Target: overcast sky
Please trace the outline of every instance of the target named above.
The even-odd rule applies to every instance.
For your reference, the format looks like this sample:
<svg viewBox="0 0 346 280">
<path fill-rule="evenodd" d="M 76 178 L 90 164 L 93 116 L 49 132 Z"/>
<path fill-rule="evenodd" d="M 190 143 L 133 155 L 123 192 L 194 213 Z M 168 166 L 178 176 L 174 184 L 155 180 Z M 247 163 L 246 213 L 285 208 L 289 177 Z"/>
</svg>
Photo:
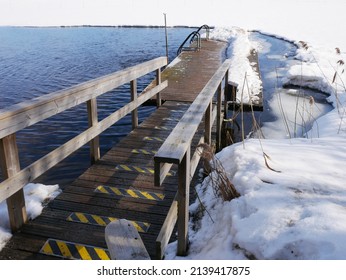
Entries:
<svg viewBox="0 0 346 280">
<path fill-rule="evenodd" d="M 186 25 L 199 26 L 203 24 L 214 26 L 236 26 L 251 29 L 259 29 L 280 34 L 280 30 L 285 31 L 283 35 L 298 36 L 294 39 L 301 40 L 318 39 L 322 34 L 324 38 L 333 38 L 344 32 L 344 14 L 346 10 L 346 0 L 340 0 L 175 0 L 171 1 L 163 0 L 0 0 L 0 26 L 7 25 L 46 25 L 50 26 L 69 25 L 81 25 L 85 24 L 96 25 L 164 25 L 163 13 L 167 14 L 167 25 Z M 300 38 L 307 33 L 311 34 L 311 38 Z M 330 22 L 333 22 L 334 28 L 330 30 Z"/>
</svg>

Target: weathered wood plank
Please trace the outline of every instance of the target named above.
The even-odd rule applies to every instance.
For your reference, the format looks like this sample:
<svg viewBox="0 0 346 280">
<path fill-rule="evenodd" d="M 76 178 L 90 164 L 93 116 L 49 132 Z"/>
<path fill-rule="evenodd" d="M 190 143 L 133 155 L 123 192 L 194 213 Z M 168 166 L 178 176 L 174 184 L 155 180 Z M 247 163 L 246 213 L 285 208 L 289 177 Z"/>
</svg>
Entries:
<svg viewBox="0 0 346 280">
<path fill-rule="evenodd" d="M 137 81 L 136 79 L 132 81 L 131 82 L 130 86 L 131 88 L 131 101 L 137 101 Z M 132 129 L 135 129 L 138 125 L 138 110 L 137 108 L 132 111 Z"/>
<path fill-rule="evenodd" d="M 16 135 L 12 134 L 0 140 L 0 163 L 1 169 L 5 178 L 13 178 L 20 171 L 20 167 L 18 151 L 16 140 Z M 20 229 L 23 224 L 27 221 L 27 215 L 26 211 L 24 193 L 22 188 L 17 190 L 11 190 L 14 194 L 10 197 L 6 197 L 0 198 L 0 202 L 7 198 L 7 206 L 10 223 L 11 230 L 14 232 Z"/>
<path fill-rule="evenodd" d="M 173 130 L 160 149 L 155 156 L 155 161 L 174 163 L 180 164 L 190 144 L 192 139 L 198 127 L 201 122 L 205 112 L 220 83 L 224 77 L 230 66 L 230 60 L 226 60 L 209 81 L 184 115 L 181 120 Z"/>
<path fill-rule="evenodd" d="M 98 122 L 97 102 L 96 98 L 87 101 L 88 121 L 89 128 L 95 126 Z M 95 138 L 90 141 L 90 156 L 91 162 L 92 164 L 99 160 L 100 158 L 100 151 L 99 136 L 96 136 Z"/>
<path fill-rule="evenodd" d="M 176 196 L 172 203 L 162 227 L 156 240 L 156 258 L 158 259 L 162 259 L 164 255 L 166 247 L 172 234 L 174 228 L 178 218 L 178 207 L 177 194 Z"/>
<path fill-rule="evenodd" d="M 108 249 L 110 253 L 112 259 L 117 260 L 150 260 L 150 257 L 137 230 L 130 222 L 125 219 L 122 219 L 111 223 L 106 226 L 105 233 L 105 237 Z"/>
<path fill-rule="evenodd" d="M 189 204 L 190 182 L 190 147 L 188 147 L 182 161 L 179 165 L 178 192 L 178 243 L 177 254 L 180 256 L 184 256 L 187 254 L 188 244 L 188 232 L 189 210 Z"/>
</svg>

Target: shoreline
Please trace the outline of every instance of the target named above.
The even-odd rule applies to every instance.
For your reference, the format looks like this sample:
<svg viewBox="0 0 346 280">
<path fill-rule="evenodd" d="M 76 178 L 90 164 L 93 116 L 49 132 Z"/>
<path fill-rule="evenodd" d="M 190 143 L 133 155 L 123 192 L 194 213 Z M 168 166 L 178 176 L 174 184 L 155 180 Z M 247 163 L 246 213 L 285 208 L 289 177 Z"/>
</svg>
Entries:
<svg viewBox="0 0 346 280">
<path fill-rule="evenodd" d="M 13 25 L 2 25 L 0 28 L 4 27 L 11 28 L 165 28 L 165 26 L 163 25 L 60 25 L 48 26 L 42 25 L 44 26 L 31 25 L 33 26 L 27 25 L 17 25 L 19 26 Z M 167 26 L 167 28 L 190 28 L 192 29 L 199 28 L 199 26 L 176 25 L 175 25 L 171 26 Z M 210 25 L 210 29 L 214 29 L 215 27 Z"/>
</svg>

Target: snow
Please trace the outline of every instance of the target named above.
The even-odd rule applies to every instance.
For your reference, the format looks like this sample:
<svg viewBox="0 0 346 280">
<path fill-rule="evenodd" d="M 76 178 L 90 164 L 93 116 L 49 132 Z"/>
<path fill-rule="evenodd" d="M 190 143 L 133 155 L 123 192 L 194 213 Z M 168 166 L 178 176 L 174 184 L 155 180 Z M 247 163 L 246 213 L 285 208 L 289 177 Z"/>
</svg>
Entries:
<svg viewBox="0 0 346 280">
<path fill-rule="evenodd" d="M 225 148 L 216 155 L 222 164 L 229 178 L 241 196 L 230 201 L 223 201 L 220 196 L 214 194 L 209 176 L 197 187 L 199 198 L 206 209 L 205 213 L 201 212 L 198 199 L 190 208 L 191 218 L 190 225 L 190 243 L 189 255 L 183 258 L 175 256 L 176 242 L 170 244 L 166 253 L 166 259 L 272 259 L 318 260 L 333 259 L 346 260 L 346 194 L 344 164 L 346 160 L 346 134 L 345 112 L 346 80 L 342 54 L 331 48 L 308 46 L 303 42 L 295 42 L 298 46 L 293 62 L 287 64 L 286 69 L 280 69 L 282 84 L 289 85 L 297 85 L 298 89 L 276 89 L 275 93 L 281 98 L 285 108 L 281 110 L 276 96 L 267 103 L 277 120 L 263 123 L 262 131 L 264 137 L 247 138 L 242 143 L 238 143 Z M 249 46 L 260 48 L 269 55 L 270 46 L 242 38 L 247 31 L 242 32 L 237 28 L 231 30 L 224 28 L 215 31 L 223 41 L 227 36 L 230 46 L 242 41 L 243 48 L 239 47 L 239 51 L 228 54 L 231 58 L 235 54 L 247 64 L 245 53 L 248 53 Z M 314 107 L 318 114 L 308 113 L 315 104 L 313 99 L 299 98 L 302 86 L 328 93 L 327 100 L 335 107 L 331 111 Z M 297 105 L 301 114 L 305 112 L 304 128 L 298 133 L 292 133 Z M 276 69 L 265 78 L 275 80 Z M 284 118 L 289 125 L 285 127 Z M 244 55 L 238 54 L 244 49 Z M 283 90 L 289 94 L 279 93 Z"/>
<path fill-rule="evenodd" d="M 43 208 L 50 200 L 55 198 L 60 192 L 59 185 L 48 185 L 29 183 L 24 188 L 25 203 L 28 219 L 34 219 L 42 213 Z M 4 201 L 0 203 L 0 251 L 4 247 L 6 243 L 11 237 L 7 206 L 6 202 Z"/>
<path fill-rule="evenodd" d="M 230 43 L 227 55 L 232 61 L 230 81 L 241 86 L 239 92 L 243 92 L 243 101 L 254 100 L 258 91 L 263 86 L 247 58 L 250 49 L 254 48 L 267 53 L 270 59 L 270 46 L 250 38 L 251 30 L 257 30 L 295 43 L 298 47 L 294 57 L 296 62 L 288 65 L 283 69 L 273 69 L 266 78 L 279 79 L 284 85 L 296 85 L 299 89 L 290 91 L 291 96 L 278 94 L 268 104 L 277 120 L 263 123 L 262 131 L 265 137 L 250 138 L 226 148 L 216 155 L 224 167 L 229 178 L 242 196 L 230 201 L 223 201 L 211 188 L 211 180 L 208 176 L 196 189 L 207 211 L 201 213 L 198 200 L 190 206 L 191 217 L 189 233 L 191 242 L 188 257 L 175 256 L 176 243 L 169 244 L 166 254 L 166 259 L 322 259 L 346 259 L 346 193 L 344 165 L 346 161 L 346 124 L 345 117 L 346 95 L 346 79 L 343 64 L 346 46 L 346 38 L 344 34 L 344 14 L 346 2 L 337 0 L 297 0 L 283 1 L 271 0 L 257 1 L 253 0 L 201 1 L 196 5 L 191 1 L 146 1 L 126 1 L 122 4 L 105 0 L 97 3 L 92 1 L 72 1 L 70 10 L 65 8 L 66 1 L 52 0 L 48 9 L 44 1 L 18 1 L 0 0 L 0 25 L 129 24 L 162 25 L 162 12 L 167 12 L 168 25 L 199 25 L 206 24 L 219 26 L 210 36 Z M 27 211 L 32 219 L 42 211 L 42 205 L 58 193 L 58 186 L 29 185 L 25 188 Z M 308 87 L 329 94 L 328 100 L 334 106 L 331 111 L 319 110 L 310 99 L 303 104 L 295 102 L 301 93 L 300 87 Z M 6 208 L 3 201 L 0 207 L 0 249 L 10 237 Z M 295 133 L 297 111 L 304 118 L 303 129 Z M 145 7 L 150 7 L 153 16 L 148 18 Z M 279 101 L 286 105 L 280 110 Z M 41 10 L 41 17 L 34 11 Z"/>
<path fill-rule="evenodd" d="M 230 45 L 227 51 L 227 55 L 231 60 L 231 64 L 229 73 L 232 73 L 228 81 L 237 86 L 238 86 L 237 102 L 250 103 L 255 104 L 259 102 L 259 95 L 262 89 L 262 84 L 259 76 L 250 62 L 248 56 L 252 49 L 257 49 L 257 46 L 252 42 L 250 42 L 249 36 L 249 32 L 243 29 L 234 27 L 235 28 L 217 28 L 212 31 L 209 38 L 222 41 L 226 41 L 230 43 Z"/>
</svg>

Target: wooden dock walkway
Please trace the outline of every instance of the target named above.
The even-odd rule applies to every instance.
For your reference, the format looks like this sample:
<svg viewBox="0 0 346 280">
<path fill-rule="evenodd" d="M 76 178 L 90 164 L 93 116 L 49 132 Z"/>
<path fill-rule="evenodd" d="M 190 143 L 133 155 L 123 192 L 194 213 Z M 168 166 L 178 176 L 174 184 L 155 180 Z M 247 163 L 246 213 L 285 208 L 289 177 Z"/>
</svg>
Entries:
<svg viewBox="0 0 346 280">
<path fill-rule="evenodd" d="M 154 184 L 154 156 L 193 102 L 223 62 L 221 57 L 227 44 L 215 41 L 204 41 L 201 50 L 197 52 L 184 52 L 162 72 L 158 72 L 158 78 L 146 91 L 155 96 L 159 90 L 163 104 L 143 122 L 139 125 L 135 124 L 132 132 L 103 156 L 99 159 L 95 145 L 97 137 L 93 130 L 101 131 L 109 120 L 97 121 L 97 112 L 91 107 L 97 95 L 79 102 L 89 102 L 90 136 L 82 136 L 83 141 L 87 143 L 91 141 L 91 148 L 95 163 L 70 185 L 66 187 L 62 193 L 45 207 L 42 214 L 33 220 L 27 221 L 23 218 L 24 224 L 20 226 L 11 239 L 0 253 L 0 259 L 110 259 L 105 238 L 105 226 L 110 222 L 117 219 L 126 219 L 133 222 L 138 231 L 151 258 L 159 258 L 157 250 L 156 240 L 165 221 L 177 192 L 178 181 L 177 168 L 173 166 L 161 187 Z M 20 192 L 20 188 L 9 191 L 15 181 L 23 185 L 29 180 L 38 176 L 39 174 L 24 175 L 36 169 L 29 165 L 30 170 L 18 170 L 14 173 L 6 172 L 8 179 L 0 184 L 0 200 L 11 199 L 13 193 Z M 16 130 L 0 127 L 0 153 L 5 154 L 9 147 L 16 146 L 8 139 Z M 196 147 L 204 133 L 205 122 L 201 122 L 200 126 L 192 141 L 192 147 Z M 32 104 L 27 103 L 22 106 L 10 109 L 6 112 L 0 112 L 0 119 L 14 114 L 14 110 Z M 8 170 L 16 164 L 9 160 L 2 163 L 2 168 Z M 131 102 L 143 103 L 145 99 L 139 101 L 142 95 L 133 94 Z M 134 121 L 136 117 L 135 106 L 131 107 L 120 115 L 125 115 L 132 111 Z M 118 119 L 119 112 L 111 122 Z M 18 130 L 28 124 L 17 126 Z M 130 77 L 128 81 L 133 81 L 136 77 Z M 103 79 L 102 84 L 111 79 Z M 112 82 L 111 88 L 118 85 Z M 164 88 L 166 80 L 169 86 Z M 89 85 L 80 90 L 92 87 Z M 34 166 L 42 165 L 41 161 Z M 135 71 L 131 68 L 127 73 Z M 15 111 L 16 116 L 21 112 Z M 158 70 L 162 64 L 157 65 Z M 67 147 L 63 147 L 64 153 Z"/>
</svg>

